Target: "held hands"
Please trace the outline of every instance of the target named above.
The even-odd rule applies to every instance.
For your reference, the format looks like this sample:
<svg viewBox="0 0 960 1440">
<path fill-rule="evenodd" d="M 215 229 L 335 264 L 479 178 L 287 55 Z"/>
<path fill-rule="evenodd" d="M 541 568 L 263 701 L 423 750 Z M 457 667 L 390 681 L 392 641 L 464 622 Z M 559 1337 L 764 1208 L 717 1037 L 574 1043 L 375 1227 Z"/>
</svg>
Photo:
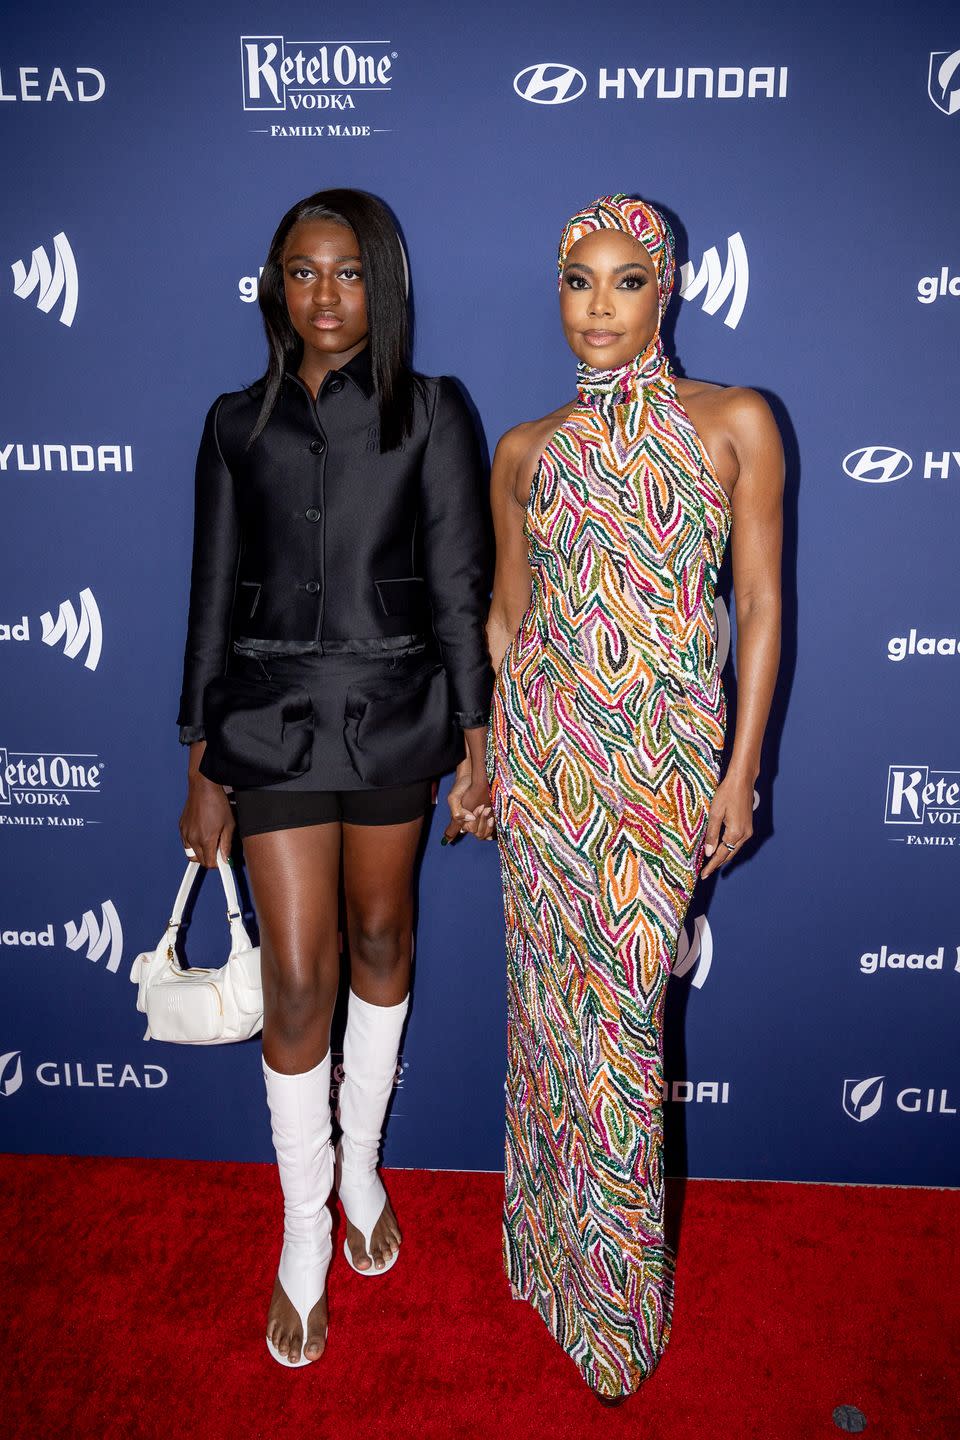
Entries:
<svg viewBox="0 0 960 1440">
<path fill-rule="evenodd" d="M 188 781 L 188 797 L 179 822 L 180 836 L 188 856 L 208 868 L 216 868 L 218 848 L 225 860 L 229 858 L 235 826 L 232 810 L 223 788 L 199 773 L 190 773 Z"/>
<path fill-rule="evenodd" d="M 701 871 L 700 879 L 706 879 L 729 860 L 753 834 L 753 782 L 733 775 L 729 771 L 716 790 L 709 815 L 704 848 L 705 863 Z"/>
<path fill-rule="evenodd" d="M 481 840 L 491 840 L 494 833 L 494 817 L 488 783 L 482 770 L 478 779 L 474 780 L 471 758 L 467 757 L 457 768 L 455 782 L 447 796 L 452 819 L 441 837 L 441 844 L 445 845 L 455 840 L 463 833 L 468 832 Z"/>
</svg>

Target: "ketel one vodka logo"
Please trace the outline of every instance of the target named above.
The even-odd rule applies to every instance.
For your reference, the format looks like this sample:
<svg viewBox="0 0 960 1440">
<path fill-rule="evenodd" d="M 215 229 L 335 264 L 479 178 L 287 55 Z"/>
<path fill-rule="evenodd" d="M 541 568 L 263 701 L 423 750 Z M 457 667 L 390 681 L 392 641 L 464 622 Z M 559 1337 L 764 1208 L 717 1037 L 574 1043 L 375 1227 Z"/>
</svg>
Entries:
<svg viewBox="0 0 960 1440">
<path fill-rule="evenodd" d="M 912 827 L 916 829 L 960 826 L 960 771 L 941 771 L 927 765 L 893 765 L 889 767 L 885 811 L 885 824 L 893 826 Z"/>
<path fill-rule="evenodd" d="M 0 747 L 0 825 L 25 823 L 44 824 L 43 816 L 38 811 L 57 811 L 70 808 L 83 798 L 100 794 L 104 765 L 96 755 L 41 752 L 19 752 Z M 65 817 L 61 820 L 48 812 L 47 823 L 68 823 Z M 29 812 L 25 816 L 16 812 Z"/>
<path fill-rule="evenodd" d="M 271 112 L 331 110 L 355 110 L 357 95 L 386 92 L 391 88 L 393 61 L 397 58 L 388 41 L 352 42 L 327 42 L 287 40 L 282 36 L 243 36 L 241 40 L 243 107 L 246 111 Z"/>
</svg>

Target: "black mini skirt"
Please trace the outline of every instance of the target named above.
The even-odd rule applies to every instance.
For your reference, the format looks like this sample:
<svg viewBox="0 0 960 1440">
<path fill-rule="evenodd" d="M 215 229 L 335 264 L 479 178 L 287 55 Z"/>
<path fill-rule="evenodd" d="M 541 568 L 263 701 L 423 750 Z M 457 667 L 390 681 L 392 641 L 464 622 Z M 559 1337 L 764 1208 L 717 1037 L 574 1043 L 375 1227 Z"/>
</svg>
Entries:
<svg viewBox="0 0 960 1440">
<path fill-rule="evenodd" d="M 457 764 L 463 753 L 463 735 L 449 717 L 445 677 L 437 655 L 429 650 L 396 654 L 260 654 L 238 649 L 231 658 L 227 675 L 221 682 L 220 723 L 206 723 L 208 744 L 204 772 L 238 792 L 250 790 L 283 794 L 381 791 L 431 781 Z M 292 775 L 278 758 L 287 749 L 294 758 Z M 231 685 L 238 683 L 238 714 L 231 709 Z M 365 747 L 371 746 L 369 765 Z"/>
</svg>

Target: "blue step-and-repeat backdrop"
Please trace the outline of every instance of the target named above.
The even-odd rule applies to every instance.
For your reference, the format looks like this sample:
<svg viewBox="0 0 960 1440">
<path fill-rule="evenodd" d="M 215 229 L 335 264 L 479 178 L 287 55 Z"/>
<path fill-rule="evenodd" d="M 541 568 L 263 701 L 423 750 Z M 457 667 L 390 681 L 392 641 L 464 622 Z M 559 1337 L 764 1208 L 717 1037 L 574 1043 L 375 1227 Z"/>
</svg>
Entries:
<svg viewBox="0 0 960 1440">
<path fill-rule="evenodd" d="M 212 397 L 256 378 L 266 358 L 254 289 L 276 220 L 296 198 L 326 186 L 354 185 L 380 194 L 396 212 L 411 257 L 419 369 L 456 375 L 471 397 L 491 448 L 507 426 L 548 411 L 572 393 L 573 368 L 556 316 L 554 248 L 567 215 L 601 191 L 638 191 L 676 217 L 683 291 L 670 312 L 671 344 L 684 374 L 760 388 L 780 421 L 787 458 L 784 666 L 757 791 L 757 838 L 734 868 L 695 894 L 672 983 L 667 1042 L 670 1168 L 697 1176 L 960 1184 L 960 914 L 960 737 L 957 732 L 960 254 L 956 184 L 960 131 L 960 17 L 941 3 L 784 7 L 744 2 L 636 11 L 612 1 L 477 5 L 362 3 L 348 13 L 315 1 L 144 6 L 20 2 L 0 44 L 0 129 L 6 206 L 0 226 L 0 472 L 3 560 L 0 576 L 0 1149 L 265 1160 L 271 1153 L 256 1043 L 201 1051 L 144 1042 L 128 966 L 161 936 L 183 863 L 177 832 L 186 763 L 174 729 L 189 577 L 193 457 Z M 415 1002 L 386 1150 L 389 1164 L 495 1170 L 501 1163 L 505 961 L 496 851 L 472 842 L 441 850 L 435 817 L 421 870 Z M 205 882 L 190 935 L 193 960 L 221 961 L 227 944 L 216 877 Z M 728 585 L 719 628 L 736 627 Z"/>
</svg>

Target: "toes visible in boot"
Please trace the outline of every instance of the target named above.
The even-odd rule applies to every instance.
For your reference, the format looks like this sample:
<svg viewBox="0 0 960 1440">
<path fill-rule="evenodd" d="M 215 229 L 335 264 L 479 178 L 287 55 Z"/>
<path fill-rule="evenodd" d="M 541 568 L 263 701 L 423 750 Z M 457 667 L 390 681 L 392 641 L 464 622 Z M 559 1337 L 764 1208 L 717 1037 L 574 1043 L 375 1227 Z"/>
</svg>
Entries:
<svg viewBox="0 0 960 1440">
<path fill-rule="evenodd" d="M 303 1354 L 308 1360 L 314 1361 L 320 1358 L 325 1348 L 327 1333 L 327 1311 L 326 1300 L 322 1299 L 315 1305 L 308 1318 L 308 1338 Z"/>
<path fill-rule="evenodd" d="M 374 1263 L 370 1255 L 366 1250 L 364 1238 L 361 1232 L 347 1221 L 347 1241 L 353 1262 L 358 1270 L 369 1270 Z"/>
</svg>

